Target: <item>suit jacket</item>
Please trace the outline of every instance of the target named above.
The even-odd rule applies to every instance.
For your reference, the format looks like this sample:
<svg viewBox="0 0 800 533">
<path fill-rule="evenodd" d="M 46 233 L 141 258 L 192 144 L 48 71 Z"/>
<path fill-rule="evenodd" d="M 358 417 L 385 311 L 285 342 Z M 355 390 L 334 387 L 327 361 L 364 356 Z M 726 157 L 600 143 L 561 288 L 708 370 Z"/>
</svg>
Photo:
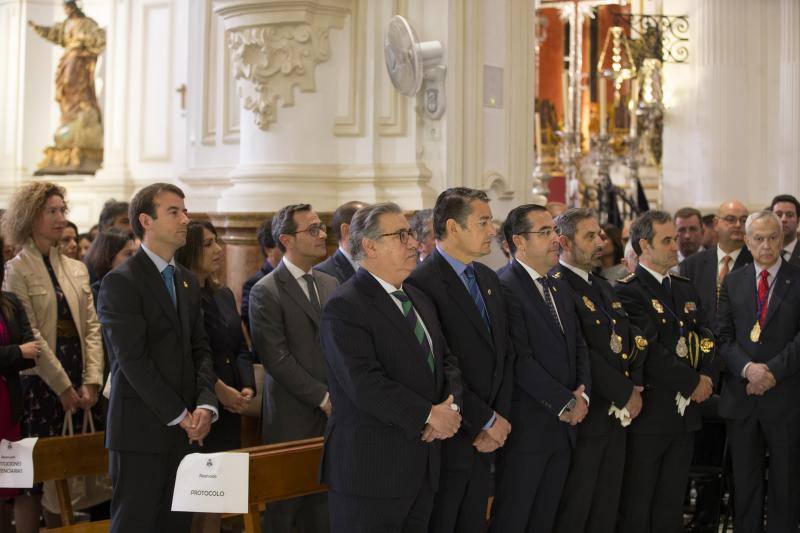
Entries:
<svg viewBox="0 0 800 533">
<path fill-rule="evenodd" d="M 37 365 L 26 373 L 39 375 L 57 395 L 73 385 L 55 354 L 57 334 L 57 307 L 55 289 L 41 254 L 33 241 L 29 240 L 18 254 L 7 263 L 3 289 L 15 293 L 25 310 L 34 335 L 41 343 L 42 353 Z M 103 353 L 102 338 L 94 304 L 86 265 L 62 254 L 59 247 L 51 247 L 48 256 L 73 318 L 80 338 L 84 371 L 82 384 L 103 385 Z"/>
<path fill-rule="evenodd" d="M 718 327 L 721 354 L 726 366 L 720 403 L 720 413 L 724 418 L 745 419 L 756 409 L 760 418 L 776 420 L 798 413 L 797 392 L 800 388 L 800 285 L 800 268 L 783 261 L 777 275 L 768 306 L 766 321 L 757 342 L 751 340 L 750 333 L 756 321 L 757 307 L 756 272 L 754 263 L 725 277 L 721 291 Z M 746 394 L 746 380 L 740 376 L 747 362 L 764 363 L 769 367 L 777 382 L 776 386 L 760 396 Z"/>
<path fill-rule="evenodd" d="M 583 383 L 587 396 L 591 396 L 591 372 L 587 347 L 582 335 L 575 305 L 563 281 L 552 278 L 552 295 L 564 331 L 555 323 L 543 298 L 526 269 L 516 259 L 500 278 L 508 306 L 510 329 L 515 355 L 515 383 L 512 395 L 511 416 L 512 431 L 503 449 L 512 451 L 535 452 L 552 452 L 576 443 L 576 428 L 559 420 L 558 414 L 573 397 L 573 392 Z"/>
<path fill-rule="evenodd" d="M 362 497 L 387 498 L 409 497 L 417 494 L 425 479 L 435 491 L 439 484 L 441 441 L 426 443 L 421 440 L 421 433 L 433 405 L 440 403 L 452 393 L 456 404 L 461 405 L 461 380 L 457 360 L 449 354 L 434 305 L 422 292 L 409 285 L 403 287 L 430 335 L 435 362 L 433 373 L 428 365 L 427 357 L 408 322 L 392 298 L 369 272 L 361 267 L 354 277 L 335 292 L 323 310 L 321 329 L 333 410 L 325 435 L 325 445 L 320 477 L 332 490 Z"/>
<path fill-rule="evenodd" d="M 635 385 L 643 385 L 643 371 L 647 350 L 646 340 L 641 331 L 633 324 L 615 295 L 612 286 L 603 277 L 593 275 L 591 285 L 580 276 L 559 263 L 553 270 L 553 277 L 565 281 L 578 313 L 582 333 L 588 347 L 591 370 L 592 396 L 588 415 L 578 427 L 579 435 L 593 436 L 606 434 L 609 430 L 620 427 L 619 421 L 609 414 L 609 406 L 614 406 L 621 409 L 627 404 Z M 614 353 L 610 346 L 612 330 L 623 339 L 621 353 Z"/>
<path fill-rule="evenodd" d="M 491 330 L 487 327 L 465 285 L 447 261 L 438 250 L 434 250 L 430 259 L 417 267 L 405 283 L 423 291 L 433 303 L 450 351 L 457 359 L 463 382 L 462 425 L 458 435 L 444 442 L 443 450 L 445 465 L 450 468 L 465 469 L 471 466 L 476 452 L 471 443 L 495 412 L 508 419 L 513 385 L 513 350 L 508 331 L 505 302 L 498 277 L 489 267 L 477 262 L 473 263 L 477 283 L 489 313 Z"/>
<path fill-rule="evenodd" d="M 249 310 L 249 298 L 252 287 L 266 275 L 273 271 L 273 267 L 266 258 L 260 269 L 253 275 L 245 281 L 242 288 L 240 312 L 242 321 L 249 334 L 250 331 Z"/>
<path fill-rule="evenodd" d="M 682 261 L 679 266 L 679 274 L 691 280 L 702 304 L 703 313 L 700 317 L 705 325 L 712 326 L 715 320 L 717 308 L 717 284 L 718 274 L 717 245 L 709 249 L 698 252 Z M 754 261 L 750 252 L 745 245 L 729 270 L 732 272 Z"/>
<path fill-rule="evenodd" d="M 320 263 L 315 265 L 314 269 L 336 278 L 341 285 L 356 273 L 352 265 L 345 255 L 338 248 L 335 253 Z"/>
<path fill-rule="evenodd" d="M 23 358 L 20 345 L 36 340 L 33 333 L 23 306 L 19 300 L 13 293 L 4 292 L 3 296 L 8 299 L 12 313 L 9 317 L 3 309 L 3 318 L 11 341 L 6 345 L 0 347 L 0 374 L 5 379 L 10 403 L 10 414 L 12 423 L 20 422 L 23 416 L 23 400 L 20 382 L 19 371 L 35 367 L 35 361 Z"/>
<path fill-rule="evenodd" d="M 177 264 L 174 276 L 177 306 L 173 304 L 160 273 L 144 250 L 140 249 L 137 254 L 103 278 L 98 296 L 98 311 L 111 367 L 111 386 L 106 434 L 106 447 L 113 450 L 158 453 L 182 453 L 188 450 L 186 432 L 177 425 L 167 426 L 186 409 L 193 411 L 197 405 L 217 406 L 211 355 L 204 325 L 199 284 L 190 271 Z"/>
<path fill-rule="evenodd" d="M 792 265 L 800 267 L 800 241 L 794 247 L 793 251 L 787 260 Z"/>
<path fill-rule="evenodd" d="M 700 430 L 702 415 L 700 405 L 692 402 L 687 406 L 682 417 L 678 412 L 676 404 L 676 392 L 688 399 L 699 382 L 700 374 L 708 375 L 716 384 L 719 370 L 719 361 L 715 356 L 711 334 L 703 320 L 702 306 L 692 283 L 687 279 L 675 274 L 671 274 L 672 297 L 652 275 L 639 265 L 634 273 L 620 280 L 615 287 L 616 293 L 634 325 L 644 332 L 649 344 L 648 355 L 644 363 L 644 378 L 643 407 L 641 413 L 632 423 L 630 430 L 637 433 L 668 434 Z M 687 358 L 677 356 L 676 348 L 682 333 L 691 345 L 690 333 L 694 332 L 711 342 L 712 349 L 708 352 L 699 352 L 702 356 L 697 368 L 693 367 Z"/>
<path fill-rule="evenodd" d="M 316 311 L 285 263 L 281 261 L 279 265 L 252 288 L 250 298 L 250 317 L 253 346 L 257 356 L 272 379 L 271 385 L 265 390 L 267 409 L 263 427 L 263 434 L 266 444 L 322 436 L 328 418 L 319 407 L 328 391 L 326 380 L 324 357 L 320 345 L 319 329 L 320 313 Z M 313 272 L 320 303 L 323 307 L 338 284 L 336 279 L 321 272 Z"/>
</svg>

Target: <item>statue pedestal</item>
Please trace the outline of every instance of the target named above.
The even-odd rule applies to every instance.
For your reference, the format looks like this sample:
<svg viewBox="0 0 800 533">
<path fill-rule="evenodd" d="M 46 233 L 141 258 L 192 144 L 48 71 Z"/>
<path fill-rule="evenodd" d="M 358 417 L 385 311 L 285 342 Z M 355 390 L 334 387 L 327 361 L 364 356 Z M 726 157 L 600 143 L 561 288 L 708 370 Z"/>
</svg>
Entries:
<svg viewBox="0 0 800 533">
<path fill-rule="evenodd" d="M 59 148 L 50 146 L 45 149 L 45 158 L 39 164 L 38 169 L 34 174 L 35 176 L 76 174 L 81 175 L 88 174 L 93 175 L 101 168 L 103 159 L 103 149 Z"/>
</svg>

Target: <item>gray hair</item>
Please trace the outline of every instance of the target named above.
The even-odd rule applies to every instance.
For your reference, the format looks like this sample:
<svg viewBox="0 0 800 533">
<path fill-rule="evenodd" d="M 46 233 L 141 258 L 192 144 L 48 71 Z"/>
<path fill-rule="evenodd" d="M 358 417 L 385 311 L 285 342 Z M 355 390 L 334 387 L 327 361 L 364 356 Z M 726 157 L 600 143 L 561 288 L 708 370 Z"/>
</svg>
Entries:
<svg viewBox="0 0 800 533">
<path fill-rule="evenodd" d="M 593 209 L 587 208 L 571 208 L 556 217 L 555 221 L 557 233 L 566 237 L 573 242 L 577 231 L 577 226 L 581 221 L 592 218 L 597 219 L 596 213 Z"/>
<path fill-rule="evenodd" d="M 410 220 L 410 227 L 415 231 L 418 241 L 424 241 L 433 230 L 432 226 L 433 214 L 433 209 L 423 209 L 416 212 Z"/>
<path fill-rule="evenodd" d="M 642 252 L 640 241 L 644 240 L 652 245 L 655 234 L 654 224 L 663 224 L 672 222 L 672 217 L 668 212 L 653 210 L 644 213 L 632 223 L 630 230 L 630 241 L 634 250 L 639 257 Z"/>
<path fill-rule="evenodd" d="M 761 210 L 763 211 L 754 212 L 748 216 L 745 225 L 745 231 L 748 236 L 751 235 L 752 225 L 757 221 L 763 219 L 771 219 L 777 226 L 780 231 L 781 227 L 781 223 L 779 218 L 775 215 L 773 211 L 769 210 Z"/>
<path fill-rule="evenodd" d="M 362 208 L 355 212 L 351 220 L 350 225 L 349 241 L 353 260 L 358 261 L 364 258 L 363 239 L 377 240 L 381 234 L 381 229 L 379 219 L 381 215 L 388 214 L 403 214 L 401 208 L 396 204 L 392 202 L 387 202 L 370 205 Z"/>
</svg>

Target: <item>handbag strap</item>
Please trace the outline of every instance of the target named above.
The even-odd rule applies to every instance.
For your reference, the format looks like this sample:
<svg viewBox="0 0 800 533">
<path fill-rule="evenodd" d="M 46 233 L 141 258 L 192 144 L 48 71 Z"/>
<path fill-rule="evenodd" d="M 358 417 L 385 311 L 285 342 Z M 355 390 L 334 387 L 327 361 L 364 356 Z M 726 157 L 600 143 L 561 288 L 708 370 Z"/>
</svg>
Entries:
<svg viewBox="0 0 800 533">
<path fill-rule="evenodd" d="M 96 431 L 91 411 L 91 409 L 84 409 L 84 415 L 82 429 L 82 434 L 87 434 L 87 428 L 89 433 L 95 433 Z"/>
<path fill-rule="evenodd" d="M 70 412 L 65 412 L 64 421 L 62 427 L 62 431 L 61 436 L 73 436 L 74 434 L 73 420 Z"/>
</svg>

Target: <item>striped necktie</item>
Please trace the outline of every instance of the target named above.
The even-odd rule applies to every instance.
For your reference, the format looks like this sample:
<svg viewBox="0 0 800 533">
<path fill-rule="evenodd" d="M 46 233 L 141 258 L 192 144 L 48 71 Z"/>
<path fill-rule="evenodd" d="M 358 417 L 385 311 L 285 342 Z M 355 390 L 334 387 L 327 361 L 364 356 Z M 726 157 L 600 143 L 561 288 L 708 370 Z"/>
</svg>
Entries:
<svg viewBox="0 0 800 533">
<path fill-rule="evenodd" d="M 405 291 L 399 290 L 391 293 L 401 302 L 403 313 L 414 333 L 423 351 L 427 357 L 427 362 L 431 372 L 435 372 L 435 361 L 434 356 L 423 327 L 421 323 L 418 319 L 417 314 L 413 307 L 413 305 Z"/>
</svg>

